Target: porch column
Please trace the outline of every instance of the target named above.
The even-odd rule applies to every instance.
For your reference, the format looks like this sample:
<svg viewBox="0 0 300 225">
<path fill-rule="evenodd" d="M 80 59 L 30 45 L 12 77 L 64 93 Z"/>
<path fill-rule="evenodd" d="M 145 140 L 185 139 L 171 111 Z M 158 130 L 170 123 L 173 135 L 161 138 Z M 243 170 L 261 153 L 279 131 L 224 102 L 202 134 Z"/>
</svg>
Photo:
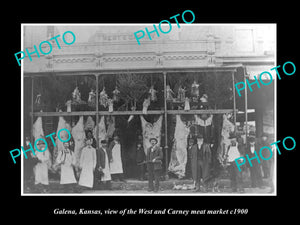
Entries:
<svg viewBox="0 0 300 225">
<path fill-rule="evenodd" d="M 34 98 L 34 77 L 31 77 L 31 117 L 30 115 L 31 120 L 31 124 L 30 137 L 30 142 L 33 143 L 33 112 L 34 102 L 33 104 Z"/>
<path fill-rule="evenodd" d="M 167 97 L 166 88 L 167 82 L 166 77 L 167 79 L 167 73 L 165 72 L 163 72 L 164 84 L 164 110 L 165 132 L 165 147 L 164 145 L 165 151 L 165 177 L 167 180 L 168 168 L 168 140 L 167 123 L 167 108 L 166 95 Z"/>
<path fill-rule="evenodd" d="M 99 147 L 99 124 L 98 126 L 99 122 L 99 110 L 98 105 L 99 99 L 97 98 L 99 98 L 98 96 L 99 90 L 98 91 L 99 87 L 98 81 L 99 81 L 98 77 L 99 79 L 99 74 L 95 74 L 96 82 L 96 145 L 98 149 Z"/>
<path fill-rule="evenodd" d="M 248 133 L 248 115 L 247 111 L 248 109 L 247 102 L 248 104 L 247 93 L 247 87 L 245 90 L 245 123 L 246 127 L 245 132 L 246 138 L 245 136 L 246 146 L 246 148 L 248 144 L 247 140 L 248 142 L 248 137 L 247 139 Z M 244 73 L 243 76 L 244 74 L 244 83 L 246 84 L 247 73 L 246 72 L 246 68 L 244 65 L 243 69 Z"/>
<path fill-rule="evenodd" d="M 232 81 L 233 89 L 232 87 L 233 91 L 233 107 L 234 113 L 233 111 L 234 119 L 235 133 L 235 135 L 237 131 L 236 120 L 236 101 L 235 88 L 234 73 L 232 70 L 231 74 L 232 72 Z"/>
</svg>

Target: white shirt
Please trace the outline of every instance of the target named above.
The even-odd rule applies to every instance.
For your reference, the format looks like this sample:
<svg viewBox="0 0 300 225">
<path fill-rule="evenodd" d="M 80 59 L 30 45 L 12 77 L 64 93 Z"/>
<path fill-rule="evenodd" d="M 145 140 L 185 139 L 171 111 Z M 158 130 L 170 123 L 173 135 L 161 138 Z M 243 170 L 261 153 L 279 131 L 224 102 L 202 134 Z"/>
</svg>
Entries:
<svg viewBox="0 0 300 225">
<path fill-rule="evenodd" d="M 240 154 L 238 150 L 237 145 L 235 146 L 229 146 L 228 155 L 227 161 L 229 162 L 233 162 L 235 159 L 240 157 Z"/>
<path fill-rule="evenodd" d="M 253 145 L 254 146 L 250 145 L 250 150 L 252 154 L 253 154 L 255 150 L 255 146 Z"/>
</svg>

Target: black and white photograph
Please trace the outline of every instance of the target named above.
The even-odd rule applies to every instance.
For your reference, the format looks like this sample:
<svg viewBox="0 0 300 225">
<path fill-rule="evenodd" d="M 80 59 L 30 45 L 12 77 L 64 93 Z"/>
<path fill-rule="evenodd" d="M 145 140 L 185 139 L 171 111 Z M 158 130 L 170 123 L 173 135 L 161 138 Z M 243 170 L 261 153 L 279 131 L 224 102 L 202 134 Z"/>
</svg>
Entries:
<svg viewBox="0 0 300 225">
<path fill-rule="evenodd" d="M 192 20 L 186 11 L 186 22 L 177 23 L 173 21 L 160 23 L 95 24 L 25 23 L 21 25 L 21 50 L 15 57 L 21 69 L 21 151 L 12 152 L 12 165 L 19 156 L 21 165 L 21 196 L 277 196 L 277 166 L 276 159 L 278 155 L 276 148 L 277 83 L 276 67 L 277 23 L 186 23 Z M 294 64 L 281 62 L 281 68 L 285 68 L 286 74 L 292 73 Z M 292 148 L 292 140 L 286 140 L 286 148 Z"/>
</svg>

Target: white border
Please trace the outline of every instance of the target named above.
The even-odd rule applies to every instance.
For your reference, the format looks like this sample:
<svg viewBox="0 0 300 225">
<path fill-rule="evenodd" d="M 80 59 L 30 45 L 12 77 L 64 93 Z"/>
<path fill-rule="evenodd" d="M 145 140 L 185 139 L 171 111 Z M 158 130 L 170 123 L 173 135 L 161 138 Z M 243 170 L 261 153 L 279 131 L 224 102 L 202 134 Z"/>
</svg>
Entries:
<svg viewBox="0 0 300 225">
<path fill-rule="evenodd" d="M 24 193 L 23 170 L 24 157 L 21 155 L 21 196 L 277 196 L 277 151 L 273 151 L 275 152 L 274 165 L 275 169 L 274 174 L 274 193 L 252 193 L 238 194 L 228 193 L 224 194 L 218 193 L 212 193 L 208 194 L 204 193 L 164 193 L 142 193 L 144 194 L 138 193 L 137 194 L 131 193 L 100 193 L 96 194 L 92 193 L 80 193 L 70 194 L 62 193 L 64 194 L 56 193 Z M 56 23 L 42 23 L 38 24 L 26 23 L 21 23 L 21 52 L 24 48 L 23 36 L 24 38 L 24 26 L 28 25 L 33 26 L 46 26 L 50 25 L 61 26 L 121 26 L 129 26 L 154 25 L 147 23 L 113 24 L 106 23 L 100 24 L 70 23 L 66 24 Z M 195 25 L 204 26 L 230 26 L 234 25 L 238 26 L 249 25 L 253 26 L 254 25 L 260 26 L 261 25 L 275 25 L 275 51 L 274 57 L 275 67 L 277 64 L 277 23 L 231 23 L 221 24 L 209 23 L 205 24 L 195 23 L 193 24 L 180 24 L 180 26 L 191 26 Z M 21 61 L 21 146 L 24 142 L 24 126 L 23 109 L 24 105 L 23 101 L 24 85 L 24 78 L 23 61 Z M 275 80 L 274 95 L 274 118 L 275 142 L 277 139 L 277 75 Z"/>
</svg>

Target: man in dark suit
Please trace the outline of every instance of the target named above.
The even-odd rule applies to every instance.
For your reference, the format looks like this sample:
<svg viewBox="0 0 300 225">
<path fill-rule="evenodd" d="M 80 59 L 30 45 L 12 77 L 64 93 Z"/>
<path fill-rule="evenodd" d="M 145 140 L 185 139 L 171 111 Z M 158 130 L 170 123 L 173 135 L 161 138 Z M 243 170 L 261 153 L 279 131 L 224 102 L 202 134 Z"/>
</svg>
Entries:
<svg viewBox="0 0 300 225">
<path fill-rule="evenodd" d="M 152 146 L 147 149 L 147 154 L 146 159 L 147 163 L 148 175 L 148 191 L 151 191 L 158 192 L 159 188 L 159 182 L 162 165 L 163 154 L 161 148 L 156 144 L 158 143 L 157 139 L 151 137 L 150 142 Z M 153 180 L 155 180 L 155 185 L 154 187 Z"/>
<path fill-rule="evenodd" d="M 198 146 L 195 140 L 193 139 L 189 139 L 188 153 L 188 157 L 190 162 L 190 169 L 193 181 L 194 181 L 194 185 L 196 185 L 197 179 L 197 158 Z"/>
<path fill-rule="evenodd" d="M 261 165 L 263 173 L 263 178 L 269 178 L 270 174 L 270 168 L 271 160 L 261 160 Z M 261 137 L 258 142 L 258 146 L 260 150 L 263 147 L 271 145 L 268 142 L 268 134 L 264 133 L 261 136 Z M 269 158 L 270 154 L 269 152 L 265 150 L 266 151 L 262 151 L 262 156 L 265 158 Z"/>
<path fill-rule="evenodd" d="M 107 146 L 107 142 L 106 140 L 102 140 L 101 143 L 101 147 L 96 149 L 96 156 L 97 158 L 96 163 L 96 167 L 94 173 L 94 189 L 99 189 L 101 186 L 101 178 L 103 174 L 103 168 L 105 168 L 105 153 L 103 149 L 103 148 Z"/>
<path fill-rule="evenodd" d="M 251 181 L 251 184 L 252 188 L 259 187 L 259 188 L 263 188 L 263 183 L 261 171 L 260 166 L 257 159 L 255 158 L 252 160 L 251 160 L 252 168 L 249 163 L 249 165 Z M 255 151 L 259 158 L 259 147 L 255 140 L 255 136 L 250 135 L 249 138 L 249 142 L 247 145 L 246 150 L 246 154 L 248 154 L 249 160 L 256 156 L 255 155 L 254 151 Z"/>
<path fill-rule="evenodd" d="M 210 173 L 211 167 L 210 169 L 211 163 L 211 152 L 209 144 L 204 141 L 204 137 L 200 132 L 197 137 L 197 148 L 194 149 L 195 152 L 193 158 L 193 171 L 195 178 L 196 192 L 205 192 L 207 191 L 208 181 L 210 178 Z"/>
<path fill-rule="evenodd" d="M 192 163 L 193 153 L 193 149 L 195 146 L 195 142 L 193 138 L 189 138 L 191 139 L 188 139 L 187 156 L 186 170 L 185 174 L 185 178 L 193 178 L 192 173 L 192 165 L 191 161 Z"/>
</svg>

